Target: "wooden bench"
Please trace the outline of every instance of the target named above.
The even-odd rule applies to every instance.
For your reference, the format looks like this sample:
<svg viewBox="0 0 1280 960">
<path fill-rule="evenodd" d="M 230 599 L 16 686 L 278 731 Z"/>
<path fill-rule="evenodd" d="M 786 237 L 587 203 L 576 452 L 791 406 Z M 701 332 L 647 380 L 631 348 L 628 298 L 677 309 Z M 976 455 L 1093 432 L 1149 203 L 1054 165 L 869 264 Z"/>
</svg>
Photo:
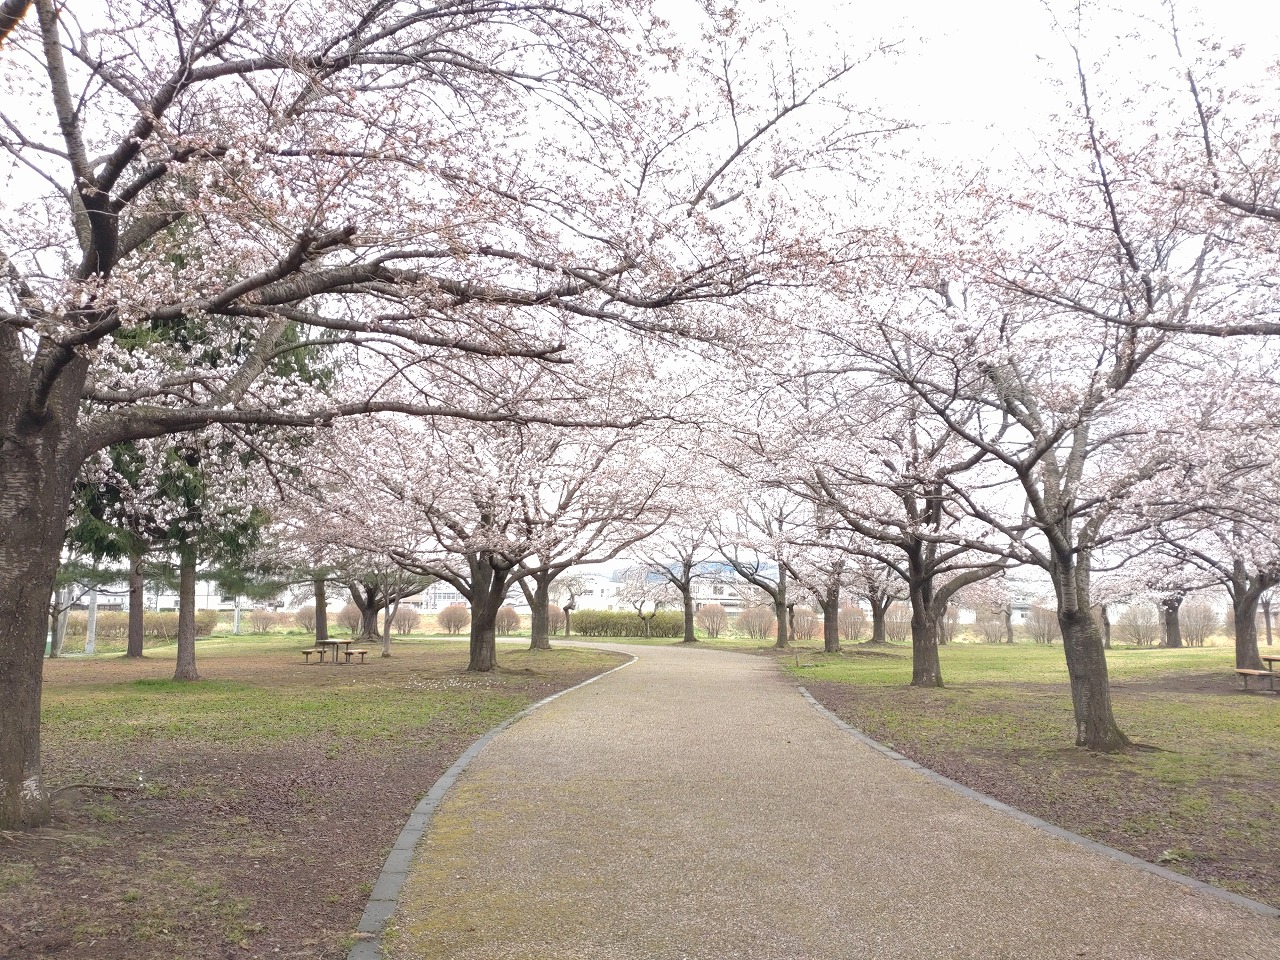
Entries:
<svg viewBox="0 0 1280 960">
<path fill-rule="evenodd" d="M 309 663 L 310 654 L 319 654 L 319 662 L 323 664 L 326 651 L 325 648 L 319 647 L 302 649 L 301 652 L 304 656 L 304 662 Z"/>
<path fill-rule="evenodd" d="M 1243 679 L 1245 691 L 1249 689 L 1249 681 L 1251 677 L 1256 678 L 1265 678 L 1267 684 L 1267 688 L 1273 692 L 1280 692 L 1276 690 L 1275 684 L 1275 680 L 1278 675 L 1275 671 L 1240 668 L 1236 668 L 1235 672 Z"/>
<path fill-rule="evenodd" d="M 358 655 L 360 664 L 365 662 L 365 658 L 369 651 L 365 649 L 347 649 L 345 652 L 345 662 L 349 664 L 352 660 L 352 657 Z"/>
</svg>

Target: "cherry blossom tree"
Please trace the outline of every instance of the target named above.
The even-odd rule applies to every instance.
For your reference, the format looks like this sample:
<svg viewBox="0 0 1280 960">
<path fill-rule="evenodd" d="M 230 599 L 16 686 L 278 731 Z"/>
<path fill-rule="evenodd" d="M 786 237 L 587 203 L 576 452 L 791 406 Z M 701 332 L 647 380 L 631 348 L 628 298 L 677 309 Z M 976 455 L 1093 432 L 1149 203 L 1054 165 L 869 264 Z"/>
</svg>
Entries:
<svg viewBox="0 0 1280 960">
<path fill-rule="evenodd" d="M 893 603 L 906 599 L 906 584 L 892 566 L 876 555 L 870 547 L 868 553 L 853 552 L 846 563 L 850 577 L 850 591 L 864 601 L 871 611 L 871 635 L 868 642 L 874 645 L 887 644 L 886 616 Z"/>
<path fill-rule="evenodd" d="M 645 431 L 601 431 L 573 433 L 562 431 L 546 437 L 540 447 L 546 469 L 527 469 L 513 480 L 525 485 L 521 523 L 534 551 L 520 561 L 518 582 L 531 608 L 531 649 L 550 649 L 549 607 L 552 589 L 558 578 L 572 568 L 609 561 L 665 523 L 671 515 L 668 472 L 653 469 L 652 459 L 642 448 L 653 436 Z"/>
<path fill-rule="evenodd" d="M 1244 669 L 1263 669 L 1258 644 L 1257 620 L 1261 600 L 1267 591 L 1280 584 L 1280 555 L 1276 553 L 1277 521 L 1270 497 L 1259 497 L 1252 512 L 1239 502 L 1229 511 L 1214 511 L 1176 523 L 1162 523 L 1157 533 L 1166 538 L 1166 549 L 1171 556 L 1199 569 L 1206 578 L 1225 587 L 1231 602 L 1231 616 L 1234 627 L 1236 667 Z"/>
<path fill-rule="evenodd" d="M 989 171 L 977 180 L 966 170 L 964 186 L 931 204 L 946 216 L 913 217 L 920 256 L 897 287 L 906 293 L 880 311 L 912 354 L 877 351 L 889 373 L 918 397 L 967 445 L 987 458 L 991 469 L 1016 482 L 1020 494 L 953 486 L 968 510 L 1006 538 L 1005 554 L 1047 572 L 1054 588 L 1076 719 L 1076 744 L 1098 750 L 1120 750 L 1129 743 L 1113 718 L 1103 642 L 1091 612 L 1094 558 L 1151 525 L 1142 504 L 1158 504 L 1172 477 L 1192 453 L 1199 426 L 1183 402 L 1206 384 L 1196 374 L 1204 351 L 1179 334 L 1210 314 L 1247 309 L 1256 298 L 1250 269 L 1231 236 L 1206 226 L 1195 202 L 1157 201 L 1151 175 L 1136 176 L 1132 158 L 1149 153 L 1130 141 L 1126 121 L 1109 122 L 1132 88 L 1098 83 L 1083 43 L 1071 46 L 1072 91 L 1060 116 L 1060 136 L 1018 161 L 1018 169 Z M 1174 153 L 1160 148 L 1167 126 L 1155 121 L 1142 145 L 1151 147 L 1147 160 L 1164 165 Z M 1016 187 L 994 188 L 998 177 Z"/>
<path fill-rule="evenodd" d="M 775 648 L 787 648 L 792 638 L 790 626 L 791 601 L 789 595 L 791 553 L 794 549 L 793 536 L 800 532 L 803 502 L 784 491 L 755 487 L 747 477 L 737 481 L 739 492 L 728 507 L 729 513 L 720 519 L 712 533 L 720 555 L 739 577 L 765 594 L 772 603 L 776 626 Z"/>
<path fill-rule="evenodd" d="M 678 595 L 669 581 L 657 575 L 646 565 L 636 565 L 623 570 L 619 578 L 620 584 L 618 598 L 632 608 L 644 625 L 644 634 L 647 638 L 650 634 L 650 623 L 660 609 L 665 605 L 672 604 Z"/>
<path fill-rule="evenodd" d="M 538 404 L 563 390 L 467 392 L 476 363 L 515 373 L 531 364 L 549 376 L 584 343 L 618 346 L 623 335 L 715 339 L 726 325 L 694 308 L 726 302 L 778 282 L 812 282 L 854 254 L 848 236 L 826 243 L 820 223 L 791 216 L 811 197 L 814 170 L 855 162 L 854 135 L 886 125 L 851 108 L 844 97 L 861 57 L 809 57 L 766 28 L 751 38 L 732 4 L 703 10 L 713 50 L 753 50 L 741 59 L 687 53 L 645 3 L 428 4 L 412 8 L 374 0 L 312 12 L 285 0 L 243 4 L 117 0 L 76 14 L 53 0 L 5 1 L 0 17 L 6 183 L 0 222 L 0 436 L 0 654 L 11 664 L 0 689 L 0 828 L 40 823 L 48 817 L 38 751 L 39 645 L 71 491 L 79 467 L 96 449 L 221 423 L 303 427 L 381 409 L 483 420 L 565 417 Z M 314 349 L 337 371 L 324 390 L 296 378 L 296 355 Z M 655 79 L 675 67 L 685 72 L 669 97 Z M 797 116 L 821 109 L 818 123 L 800 124 Z"/>
<path fill-rule="evenodd" d="M 696 607 L 694 596 L 697 582 L 712 578 L 715 574 L 711 561 L 716 555 L 713 532 L 718 513 L 716 483 L 700 482 L 702 478 L 719 476 L 707 463 L 695 458 L 684 460 L 678 468 L 683 474 L 677 489 L 671 492 L 672 514 L 656 532 L 639 545 L 638 551 L 651 573 L 673 590 L 681 606 L 683 615 L 683 643 L 697 642 L 695 619 Z"/>
<path fill-rule="evenodd" d="M 824 652 L 835 653 L 841 650 L 840 613 L 845 590 L 856 581 L 859 566 L 849 562 L 858 538 L 836 524 L 829 513 L 819 507 L 808 520 L 805 531 L 800 534 L 788 569 L 822 613 Z"/>
<path fill-rule="evenodd" d="M 367 535 L 395 544 L 392 554 L 401 567 L 416 574 L 435 577 L 453 585 L 472 605 L 470 670 L 488 671 L 496 664 L 494 617 L 517 581 L 528 580 L 535 622 L 540 624 L 540 647 L 547 643 L 546 612 L 553 586 L 565 571 L 585 563 L 608 561 L 659 526 L 669 513 L 663 498 L 667 476 L 659 454 L 638 437 L 613 430 L 577 430 L 508 424 L 467 425 L 397 418 L 381 420 L 383 455 L 376 470 L 362 467 L 358 473 L 365 498 L 358 509 L 360 527 L 382 532 Z"/>
<path fill-rule="evenodd" d="M 758 463 L 760 479 L 805 500 L 834 545 L 851 554 L 868 554 L 892 568 L 906 586 L 912 610 L 913 686 L 942 686 L 937 648 L 944 616 L 952 596 L 967 585 L 999 572 L 1004 563 L 991 552 L 974 551 L 973 543 L 985 534 L 969 515 L 957 490 L 988 456 L 957 438 L 951 424 L 913 395 L 898 370 L 915 367 L 911 344 L 882 325 L 879 329 L 858 323 L 830 323 L 808 341 L 801 376 L 777 386 L 762 384 L 760 425 L 746 441 Z M 976 415 L 974 401 L 964 400 L 949 407 L 951 417 L 962 421 Z M 891 359 L 889 375 L 874 351 L 879 348 Z"/>
</svg>

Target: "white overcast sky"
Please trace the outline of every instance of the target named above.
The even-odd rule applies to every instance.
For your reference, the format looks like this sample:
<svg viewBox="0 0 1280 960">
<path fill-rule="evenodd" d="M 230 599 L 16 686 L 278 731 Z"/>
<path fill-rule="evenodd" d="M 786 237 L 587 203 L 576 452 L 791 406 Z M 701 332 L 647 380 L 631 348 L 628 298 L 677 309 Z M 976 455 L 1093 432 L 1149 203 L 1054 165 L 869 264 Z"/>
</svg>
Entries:
<svg viewBox="0 0 1280 960">
<path fill-rule="evenodd" d="M 877 93 L 884 106 L 915 122 L 946 125 L 951 131 L 937 130 L 939 137 L 990 141 L 980 132 L 992 125 L 1015 133 L 1063 104 L 1044 79 L 1069 51 L 1065 40 L 1052 29 L 1052 16 L 1042 0 L 904 0 L 881 2 L 810 3 L 805 0 L 779 0 L 800 22 L 810 22 L 820 36 L 827 23 L 848 42 L 874 36 L 902 40 L 903 53 L 882 71 Z M 1197 21 L 1229 46 L 1244 45 L 1255 76 L 1268 64 L 1280 60 L 1280 5 L 1260 0 L 1214 0 L 1196 6 L 1184 0 L 1176 6 L 1180 28 L 1186 38 L 1199 33 Z M 1114 19 L 1094 15 L 1095 23 L 1102 25 L 1085 49 L 1085 55 L 1100 53 L 1103 46 L 1117 47 L 1137 63 L 1152 49 L 1168 49 L 1169 42 L 1154 24 L 1146 34 L 1151 40 L 1118 40 L 1115 34 L 1137 29 L 1142 15 L 1166 21 L 1165 5 L 1156 0 L 1122 0 L 1111 5 Z M 1056 15 L 1067 19 L 1075 4 L 1065 0 L 1050 0 Z"/>
</svg>

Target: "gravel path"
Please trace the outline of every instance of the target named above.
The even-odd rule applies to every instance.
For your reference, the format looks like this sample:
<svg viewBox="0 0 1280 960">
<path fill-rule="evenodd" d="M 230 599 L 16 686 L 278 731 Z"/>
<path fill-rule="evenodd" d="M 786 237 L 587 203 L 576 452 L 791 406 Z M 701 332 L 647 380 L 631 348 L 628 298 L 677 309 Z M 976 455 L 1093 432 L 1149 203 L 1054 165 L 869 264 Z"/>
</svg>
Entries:
<svg viewBox="0 0 1280 960">
<path fill-rule="evenodd" d="M 444 800 L 420 846 L 384 942 L 388 958 L 664 960 L 721 960 L 725 958 L 1019 958 L 1280 959 L 1280 924 L 1036 830 L 898 765 L 849 736 L 806 702 L 770 659 L 711 650 L 621 646 L 639 661 L 542 708 L 502 733 L 483 750 Z"/>
</svg>

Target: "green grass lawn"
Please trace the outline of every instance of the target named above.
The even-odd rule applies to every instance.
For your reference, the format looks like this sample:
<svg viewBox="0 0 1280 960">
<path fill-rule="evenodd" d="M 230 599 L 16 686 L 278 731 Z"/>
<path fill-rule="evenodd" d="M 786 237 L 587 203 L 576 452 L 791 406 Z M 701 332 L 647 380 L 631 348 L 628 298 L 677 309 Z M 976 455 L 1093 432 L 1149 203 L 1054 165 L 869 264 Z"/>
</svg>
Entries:
<svg viewBox="0 0 1280 960">
<path fill-rule="evenodd" d="M 422 671 L 415 661 L 422 655 L 443 654 L 466 661 L 456 641 L 401 637 L 393 641 L 393 658 L 381 663 L 375 646 L 366 665 L 303 665 L 298 651 L 311 644 L 308 637 L 274 634 L 213 637 L 197 643 L 197 665 L 203 679 L 195 684 L 170 679 L 176 646 L 156 646 L 147 648 L 145 676 L 127 680 L 123 675 L 130 662 L 116 654 L 91 658 L 102 667 L 98 673 L 79 672 L 64 686 L 46 687 L 42 722 L 55 738 L 109 744 L 160 736 L 191 737 L 208 744 L 279 741 L 302 735 L 327 734 L 365 740 L 401 735 L 441 720 L 478 734 L 528 704 L 528 696 L 504 679 L 545 666 L 556 672 L 589 671 L 602 662 L 601 655 L 568 647 L 549 661 L 545 653 L 503 647 L 495 679 L 441 677 Z M 247 676 L 245 666 L 255 664 L 266 672 Z M 413 664 L 403 671 L 395 668 L 407 657 Z"/>
<path fill-rule="evenodd" d="M 174 682 L 175 647 L 149 646 L 142 661 L 111 654 L 48 661 L 43 690 L 43 750 L 46 781 L 56 792 L 54 826 L 26 834 L 0 834 L 0 957 L 57 957 L 67 960 L 135 960 L 230 956 L 301 957 L 341 960 L 383 859 L 418 798 L 476 737 L 531 703 L 625 661 L 617 655 L 578 648 L 528 651 L 527 642 L 501 646 L 496 672 L 466 674 L 467 646 L 452 639 L 395 638 L 390 659 L 373 652 L 365 664 L 304 664 L 300 652 L 313 638 L 275 632 L 265 635 L 217 636 L 197 642 L 198 682 Z"/>
<path fill-rule="evenodd" d="M 1241 692 L 1230 647 L 1117 649 L 1108 652 L 1114 710 L 1120 727 L 1139 747 L 1114 756 L 1075 749 L 1073 715 L 1063 652 L 1060 646 L 952 644 L 939 651 L 946 689 L 911 689 L 909 648 L 850 649 L 832 656 L 808 648 L 778 655 L 784 668 L 847 721 L 929 767 L 1068 828 L 1250 896 L 1280 904 L 1280 695 Z"/>
</svg>

